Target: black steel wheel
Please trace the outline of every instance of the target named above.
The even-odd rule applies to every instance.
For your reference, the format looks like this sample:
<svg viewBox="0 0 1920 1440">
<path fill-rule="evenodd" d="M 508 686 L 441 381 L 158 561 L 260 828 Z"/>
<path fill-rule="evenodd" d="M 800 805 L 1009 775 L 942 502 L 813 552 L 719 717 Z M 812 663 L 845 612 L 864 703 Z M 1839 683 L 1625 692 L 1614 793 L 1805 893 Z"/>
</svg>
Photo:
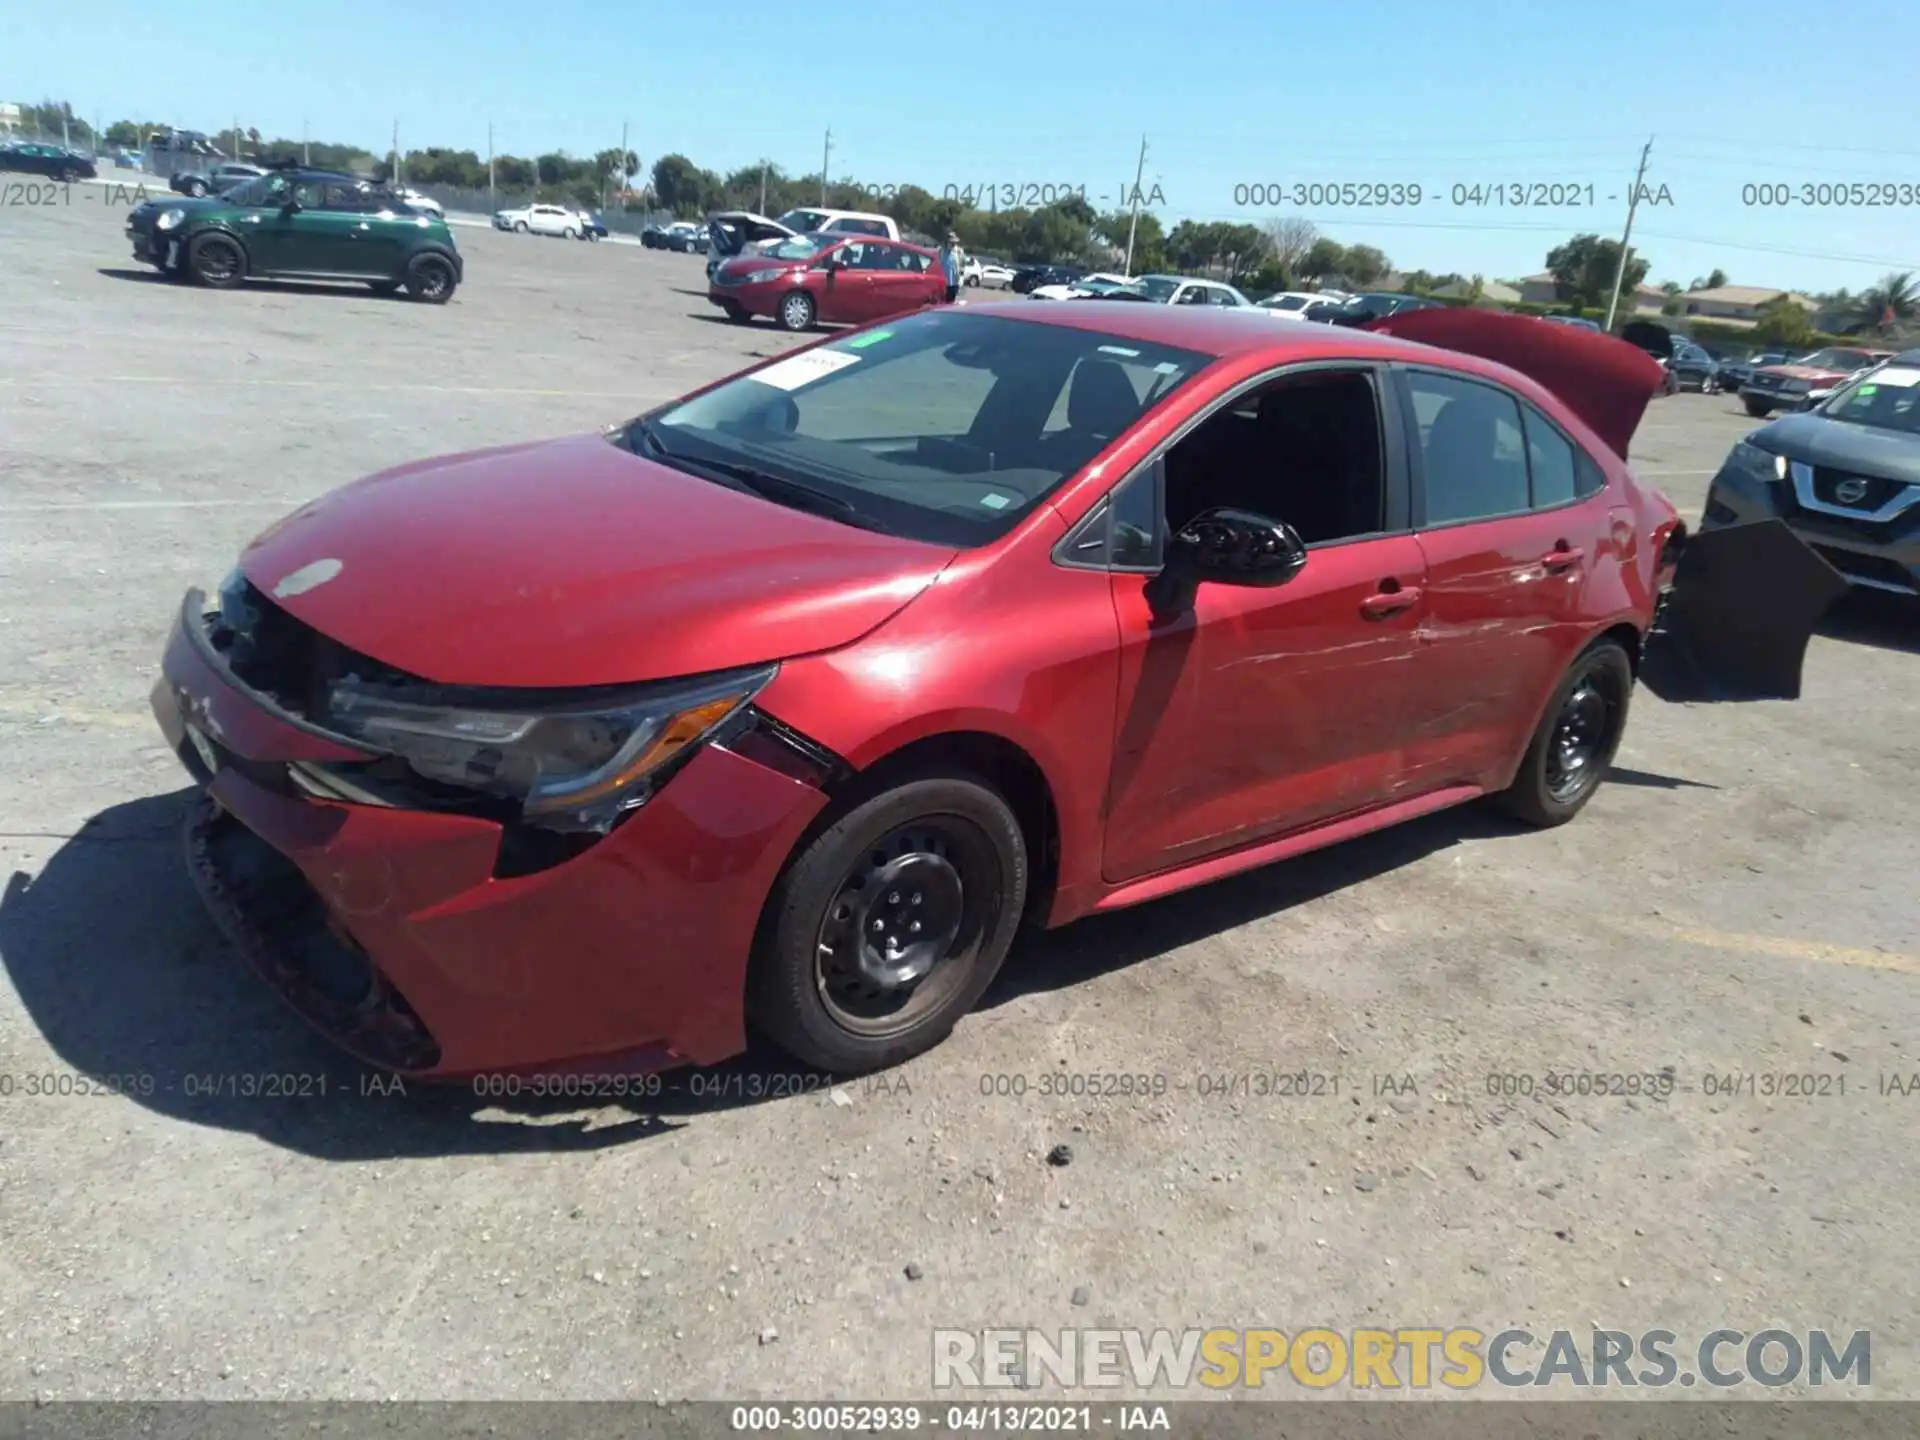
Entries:
<svg viewBox="0 0 1920 1440">
<path fill-rule="evenodd" d="M 754 1027 L 802 1061 L 832 1074 L 858 1074 L 900 1063 L 940 1043 L 991 982 L 1016 935 L 1027 898 L 1027 847 L 1017 819 L 1001 795 L 974 778 L 957 773 L 910 780 L 852 806 L 793 858 L 769 901 L 749 989 L 749 1017 Z"/>
<path fill-rule="evenodd" d="M 1611 764 L 1623 734 L 1634 680 L 1632 665 L 1626 650 L 1616 640 L 1606 639 L 1591 645 L 1573 664 L 1550 700 L 1510 788 L 1500 796 L 1505 809 L 1519 818 L 1539 826 L 1555 826 L 1573 818 L 1592 796 Z"/>
<path fill-rule="evenodd" d="M 223 235 L 210 234 L 199 237 L 191 243 L 187 253 L 186 270 L 195 282 L 213 288 L 230 288 L 241 283 L 245 276 L 246 265 L 244 252 L 236 241 Z"/>
<path fill-rule="evenodd" d="M 408 293 L 415 300 L 431 304 L 444 304 L 453 296 L 456 284 L 451 264 L 442 256 L 429 254 L 417 257 L 407 268 L 406 286 Z"/>
</svg>

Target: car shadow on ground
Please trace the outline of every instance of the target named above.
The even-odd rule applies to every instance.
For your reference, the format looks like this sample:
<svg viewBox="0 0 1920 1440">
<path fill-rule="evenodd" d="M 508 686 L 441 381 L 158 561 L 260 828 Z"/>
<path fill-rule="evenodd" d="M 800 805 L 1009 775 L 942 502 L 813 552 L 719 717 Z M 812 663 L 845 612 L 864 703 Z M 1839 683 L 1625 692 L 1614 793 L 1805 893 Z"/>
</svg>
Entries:
<svg viewBox="0 0 1920 1440">
<path fill-rule="evenodd" d="M 1849 643 L 1920 654 L 1920 599 L 1856 587 L 1840 598 L 1822 620 L 1818 632 L 1821 636 Z"/>
<path fill-rule="evenodd" d="M 248 279 L 237 289 L 245 291 L 328 296 L 346 298 L 396 300 L 405 298 L 396 291 L 383 294 L 373 290 L 363 282 L 319 283 L 276 279 L 262 280 Z M 175 286 L 186 282 L 153 269 L 135 269 L 115 267 L 98 267 L 97 273 L 105 277 L 127 282 Z"/>
<path fill-rule="evenodd" d="M 722 1065 L 633 1080 L 624 1098 L 605 1093 L 538 1098 L 523 1084 L 517 1094 L 498 1094 L 499 1085 L 398 1083 L 335 1049 L 281 1002 L 247 967 L 207 916 L 186 870 L 182 833 L 192 789 L 121 803 L 96 815 L 53 854 L 35 878 L 15 871 L 0 894 L 0 966 L 56 1059 L 40 1068 L 69 1092 L 79 1083 L 126 1097 L 44 1103 L 136 1103 L 187 1123 L 250 1133 L 292 1151 L 336 1161 L 527 1152 L 588 1151 L 675 1132 L 701 1114 L 830 1088 L 831 1077 L 798 1073 L 794 1062 L 759 1048 Z"/>
<path fill-rule="evenodd" d="M 135 1103 L 185 1123 L 244 1132 L 291 1151 L 332 1162 L 596 1150 L 677 1132 L 702 1115 L 765 1101 L 819 1096 L 837 1083 L 759 1044 L 731 1062 L 629 1081 L 625 1097 L 605 1093 L 537 1098 L 523 1082 L 517 1095 L 493 1085 L 400 1083 L 345 1056 L 286 1008 L 234 953 L 203 909 L 185 866 L 182 833 L 192 789 L 117 804 L 95 816 L 53 854 L 36 878 L 15 871 L 0 895 L 0 965 L 57 1060 L 43 1068 L 62 1086 L 86 1083 L 124 1097 L 88 1103 Z M 1030 993 L 1068 988 L 1370 879 L 1462 842 L 1524 832 L 1489 806 L 1474 803 L 1148 904 L 1022 938 L 980 1008 L 988 1010 Z M 1673 787 L 1695 782 L 1615 770 L 1614 782 Z"/>
</svg>

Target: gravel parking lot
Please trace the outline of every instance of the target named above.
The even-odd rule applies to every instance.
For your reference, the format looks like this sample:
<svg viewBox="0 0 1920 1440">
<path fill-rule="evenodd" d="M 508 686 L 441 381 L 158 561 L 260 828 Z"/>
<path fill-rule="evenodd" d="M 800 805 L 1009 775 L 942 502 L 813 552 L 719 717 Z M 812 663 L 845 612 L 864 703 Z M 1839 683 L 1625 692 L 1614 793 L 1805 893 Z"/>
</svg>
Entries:
<svg viewBox="0 0 1920 1440">
<path fill-rule="evenodd" d="M 1920 732 L 1920 619 L 1893 606 L 1846 602 L 1813 648 L 1802 702 L 1671 707 L 1641 692 L 1618 773 L 1575 825 L 1518 833 L 1474 807 L 1023 944 L 987 1003 L 940 1050 L 879 1081 L 768 1099 L 771 1057 L 670 1079 L 657 1103 L 580 1107 L 437 1090 L 387 1095 L 290 1015 L 227 951 L 191 891 L 177 839 L 186 783 L 145 708 L 166 625 L 185 586 L 218 581 L 248 537 L 310 495 L 409 458 L 602 426 L 795 341 L 719 322 L 705 302 L 701 257 L 460 229 L 468 283 L 444 309 L 315 285 L 210 292 L 165 283 L 127 257 L 120 201 L 76 190 L 68 205 L 0 210 L 0 875 L 0 1397 L 925 1397 L 934 1326 L 1436 1326 L 1873 1331 L 1873 1396 L 1916 1398 L 1920 1098 L 1882 1092 L 1920 1070 L 1920 847 L 1912 821 Z M 1692 516 L 1728 443 L 1753 425 L 1727 397 L 1657 400 L 1635 461 Z M 1659 1072 L 1677 1079 L 1671 1098 L 1546 1098 L 1548 1071 Z M 1166 1077 L 1158 1097 L 1041 1096 L 1051 1074 Z M 149 1076 L 140 1096 L 29 1094 L 29 1076 Z M 1283 1099 L 1237 1077 L 1280 1072 L 1338 1082 Z M 1808 1099 L 1763 1093 L 1777 1072 L 1836 1077 Z M 1488 1076 L 1539 1077 L 1534 1097 L 1491 1093 Z M 300 1094 L 265 1099 L 249 1076 L 295 1076 Z M 1709 1077 L 1761 1076 L 1752 1093 L 1708 1094 Z"/>
</svg>

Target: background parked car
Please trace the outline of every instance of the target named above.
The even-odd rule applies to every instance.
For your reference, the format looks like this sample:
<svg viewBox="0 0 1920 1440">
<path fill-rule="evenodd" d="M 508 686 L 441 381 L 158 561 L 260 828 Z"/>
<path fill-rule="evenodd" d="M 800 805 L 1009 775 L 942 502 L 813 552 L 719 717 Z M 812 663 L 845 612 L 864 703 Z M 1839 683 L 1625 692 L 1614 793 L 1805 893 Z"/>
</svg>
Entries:
<svg viewBox="0 0 1920 1440">
<path fill-rule="evenodd" d="M 607 236 L 609 231 L 602 217 L 597 213 L 583 210 L 578 212 L 581 226 L 580 237 L 583 241 L 596 241 Z"/>
<path fill-rule="evenodd" d="M 1224 283 L 1174 275 L 1146 275 L 1095 298 L 1177 305 L 1204 305 L 1221 308 L 1257 309 L 1238 288 Z"/>
<path fill-rule="evenodd" d="M 536 203 L 522 208 L 497 212 L 494 218 L 495 227 L 520 233 L 530 233 L 576 239 L 583 233 L 584 223 L 580 213 L 567 207 L 548 203 Z"/>
<path fill-rule="evenodd" d="M 796 233 L 780 222 L 753 212 L 725 211 L 710 215 L 706 228 L 709 241 L 706 273 L 710 282 L 725 261 L 754 247 L 775 244 L 796 238 Z"/>
<path fill-rule="evenodd" d="M 864 234 L 896 241 L 902 239 L 897 223 L 889 216 L 875 213 L 845 211 L 822 208 L 798 207 L 778 217 L 775 222 L 794 234 L 817 233 L 848 234 Z"/>
<path fill-rule="evenodd" d="M 225 162 L 200 171 L 183 171 L 170 176 L 169 189 L 192 198 L 218 194 L 246 180 L 256 178 L 267 173 L 263 167 L 239 162 Z"/>
<path fill-rule="evenodd" d="M 1286 318 L 1294 319 L 1303 318 L 1303 314 L 1309 307 L 1322 302 L 1322 297 L 1312 292 L 1301 292 L 1283 291 L 1265 297 L 1255 303 L 1257 307 Z"/>
<path fill-rule="evenodd" d="M 1445 308 L 1438 302 L 1407 294 L 1391 292 L 1365 292 L 1349 296 L 1336 307 L 1313 313 L 1310 318 L 1342 326 L 1357 327 L 1378 319 L 1411 311 Z"/>
<path fill-rule="evenodd" d="M 900 242 L 823 233 L 788 238 L 765 249 L 724 259 L 710 281 L 709 299 L 738 324 L 758 316 L 771 318 L 784 329 L 803 332 L 819 322 L 861 324 L 941 303 L 946 295 L 945 277 L 934 251 Z"/>
<path fill-rule="evenodd" d="M 1677 337 L 1668 364 L 1669 373 L 1676 389 L 1694 388 L 1705 394 L 1718 394 L 1719 384 L 1718 364 L 1712 355 L 1701 346 Z"/>
<path fill-rule="evenodd" d="M 1548 315 L 1538 317 L 1551 323 L 1599 332 L 1602 328 L 1598 323 L 1581 317 L 1557 315 Z"/>
<path fill-rule="evenodd" d="M 1891 357 L 1889 351 L 1848 347 L 1824 347 L 1789 363 L 1755 368 L 1740 393 L 1746 413 L 1760 419 L 1775 411 L 1806 410 L 1822 402 L 1851 377 Z"/>
<path fill-rule="evenodd" d="M 1760 354 L 1739 359 L 1723 358 L 1718 363 L 1718 383 L 1720 389 L 1735 394 L 1747 384 L 1756 368 L 1780 364 L 1791 358 L 1786 352 L 1765 352 Z"/>
<path fill-rule="evenodd" d="M 966 282 L 985 288 L 1009 288 L 1014 277 L 1013 268 L 996 259 L 983 257 L 969 260 L 970 273 L 974 276 Z"/>
<path fill-rule="evenodd" d="M 435 199 L 415 190 L 404 187 L 394 192 L 398 198 L 413 209 L 434 215 L 444 217 L 444 207 Z"/>
<path fill-rule="evenodd" d="M 98 170 L 90 157 L 59 146 L 29 143 L 15 143 L 0 146 L 0 171 L 35 174 L 67 182 L 94 177 Z"/>
<path fill-rule="evenodd" d="M 1053 282 L 1033 286 L 1027 292 L 1029 299 L 1062 300 L 1083 295 L 1103 294 L 1132 283 L 1130 278 L 1123 275 L 1095 272 L 1068 282 Z"/>
</svg>

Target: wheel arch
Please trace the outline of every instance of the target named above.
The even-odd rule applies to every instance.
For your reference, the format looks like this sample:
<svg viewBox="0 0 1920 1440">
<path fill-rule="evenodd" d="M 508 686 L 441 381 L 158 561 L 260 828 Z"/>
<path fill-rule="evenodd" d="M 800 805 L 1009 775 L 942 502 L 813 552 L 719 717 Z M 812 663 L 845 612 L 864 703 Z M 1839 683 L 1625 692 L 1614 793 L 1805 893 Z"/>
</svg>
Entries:
<svg viewBox="0 0 1920 1440">
<path fill-rule="evenodd" d="M 235 226 L 225 220 L 211 220 L 191 228 L 180 238 L 182 260 L 189 258 L 194 248 L 208 238 L 219 238 L 232 242 L 240 252 L 245 273 L 251 275 L 254 269 L 251 251 L 245 238 Z"/>
</svg>

